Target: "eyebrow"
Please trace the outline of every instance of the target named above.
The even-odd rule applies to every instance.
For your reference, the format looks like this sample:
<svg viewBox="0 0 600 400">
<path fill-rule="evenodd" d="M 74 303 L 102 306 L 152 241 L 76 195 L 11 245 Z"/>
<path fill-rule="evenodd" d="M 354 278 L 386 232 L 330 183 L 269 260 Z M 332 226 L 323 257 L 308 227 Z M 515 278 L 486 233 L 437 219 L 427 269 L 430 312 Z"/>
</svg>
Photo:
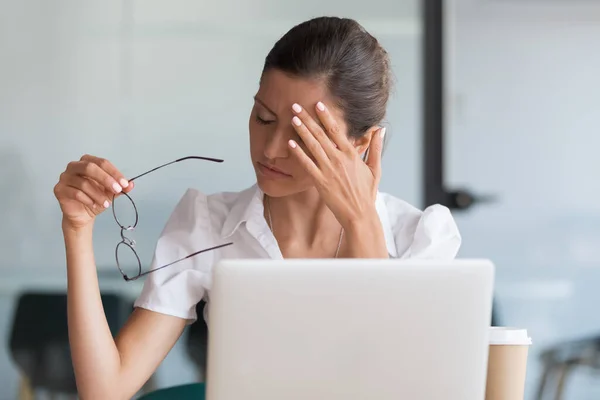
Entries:
<svg viewBox="0 0 600 400">
<path fill-rule="evenodd" d="M 260 104 L 262 106 L 268 111 L 273 114 L 273 115 L 277 117 L 277 113 L 276 113 L 272 110 L 261 100 L 256 96 L 254 96 L 254 100 Z"/>
</svg>

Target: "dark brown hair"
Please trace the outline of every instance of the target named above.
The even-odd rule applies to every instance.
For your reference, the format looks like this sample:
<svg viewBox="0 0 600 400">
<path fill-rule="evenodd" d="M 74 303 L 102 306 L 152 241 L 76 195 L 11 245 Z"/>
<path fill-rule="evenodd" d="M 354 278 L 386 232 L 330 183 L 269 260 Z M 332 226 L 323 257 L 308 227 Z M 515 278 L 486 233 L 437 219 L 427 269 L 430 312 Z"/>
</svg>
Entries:
<svg viewBox="0 0 600 400">
<path fill-rule="evenodd" d="M 277 41 L 265 59 L 263 74 L 271 69 L 277 69 L 299 77 L 321 79 L 325 82 L 331 95 L 337 102 L 336 106 L 342 110 L 351 136 L 362 137 L 368 129 L 381 123 L 384 118 L 391 89 L 391 78 L 389 57 L 378 41 L 357 22 L 351 19 L 334 17 L 318 17 L 295 26 Z"/>
</svg>

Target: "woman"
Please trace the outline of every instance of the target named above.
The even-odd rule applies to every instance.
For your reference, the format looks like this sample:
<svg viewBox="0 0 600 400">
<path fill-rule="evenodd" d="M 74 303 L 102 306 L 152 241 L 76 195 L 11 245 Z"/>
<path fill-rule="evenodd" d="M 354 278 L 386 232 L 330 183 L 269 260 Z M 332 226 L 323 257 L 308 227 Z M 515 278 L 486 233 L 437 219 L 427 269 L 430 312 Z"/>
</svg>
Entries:
<svg viewBox="0 0 600 400">
<path fill-rule="evenodd" d="M 385 129 L 379 126 L 384 118 L 391 85 L 388 55 L 375 39 L 353 20 L 334 18 L 317 18 L 296 26 L 278 41 L 267 56 L 249 123 L 251 157 L 258 184 L 240 193 L 223 193 L 207 196 L 195 190 L 188 190 L 175 208 L 157 244 L 151 269 L 179 259 L 200 249 L 230 241 L 233 245 L 193 257 L 148 275 L 143 291 L 128 322 L 114 341 L 111 335 L 101 306 L 92 245 L 92 229 L 95 217 L 109 207 L 113 195 L 133 191 L 133 185 L 108 161 L 92 156 L 70 163 L 54 190 L 63 212 L 63 230 L 67 253 L 69 330 L 73 361 L 80 395 L 86 399 L 118 399 L 131 397 L 151 375 L 178 339 L 186 324 L 196 319 L 195 306 L 210 289 L 210 269 L 220 258 L 364 258 L 411 257 L 452 259 L 460 247 L 460 235 L 447 208 L 437 205 L 422 212 L 402 201 L 377 191 L 381 170 L 381 155 Z M 368 148 L 368 160 L 362 160 Z"/>
</svg>

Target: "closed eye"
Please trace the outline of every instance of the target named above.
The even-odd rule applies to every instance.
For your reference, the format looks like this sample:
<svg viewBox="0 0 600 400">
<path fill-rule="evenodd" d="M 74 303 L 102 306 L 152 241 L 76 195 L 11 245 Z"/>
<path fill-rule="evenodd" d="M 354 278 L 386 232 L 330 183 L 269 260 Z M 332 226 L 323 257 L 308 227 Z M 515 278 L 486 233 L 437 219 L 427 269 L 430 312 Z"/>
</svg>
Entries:
<svg viewBox="0 0 600 400">
<path fill-rule="evenodd" d="M 257 123 L 261 124 L 262 125 L 268 125 L 274 122 L 273 120 L 266 120 L 261 118 L 257 115 L 255 118 Z"/>
</svg>

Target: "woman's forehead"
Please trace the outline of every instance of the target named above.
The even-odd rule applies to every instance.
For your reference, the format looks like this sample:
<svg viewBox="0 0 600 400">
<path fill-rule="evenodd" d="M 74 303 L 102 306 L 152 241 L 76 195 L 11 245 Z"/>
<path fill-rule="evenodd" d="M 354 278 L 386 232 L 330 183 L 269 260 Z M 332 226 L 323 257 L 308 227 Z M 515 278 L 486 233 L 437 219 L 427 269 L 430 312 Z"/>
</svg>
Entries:
<svg viewBox="0 0 600 400">
<path fill-rule="evenodd" d="M 323 81 L 316 79 L 310 79 L 293 76 L 277 70 L 270 70 L 264 74 L 257 95 L 269 108 L 278 113 L 284 109 L 287 111 L 294 103 L 313 108 L 316 103 L 320 101 L 329 103 L 330 97 L 326 86 Z"/>
</svg>

